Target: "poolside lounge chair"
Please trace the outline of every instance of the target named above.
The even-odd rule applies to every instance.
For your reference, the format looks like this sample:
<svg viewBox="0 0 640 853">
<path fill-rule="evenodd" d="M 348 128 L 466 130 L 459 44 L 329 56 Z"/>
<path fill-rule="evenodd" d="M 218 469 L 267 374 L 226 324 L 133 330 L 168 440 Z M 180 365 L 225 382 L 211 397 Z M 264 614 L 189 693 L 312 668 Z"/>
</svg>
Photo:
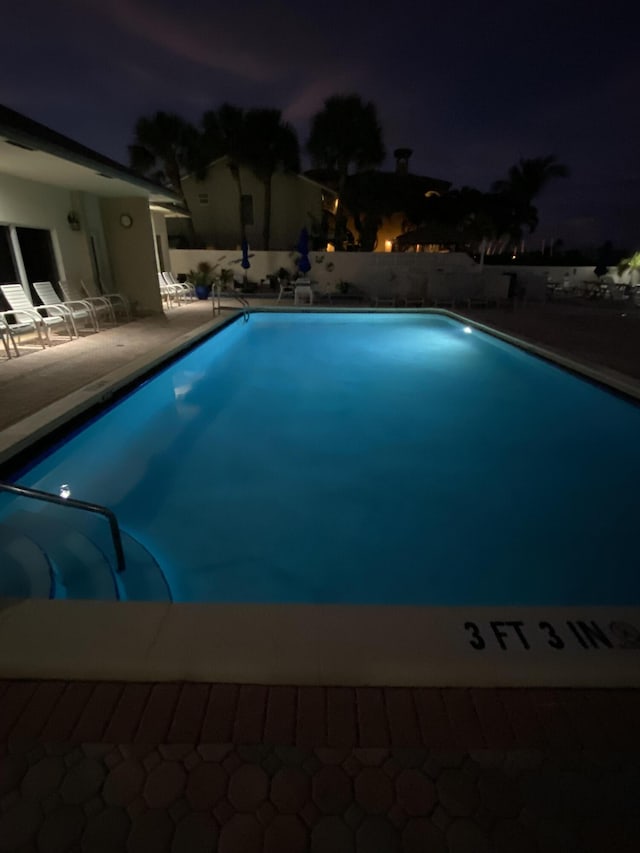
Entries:
<svg viewBox="0 0 640 853">
<path fill-rule="evenodd" d="M 126 296 L 118 292 L 100 293 L 96 293 L 94 288 L 90 287 L 83 279 L 80 279 L 80 288 L 84 296 L 81 298 L 106 300 L 111 306 L 115 317 L 120 310 L 128 322 L 131 318 L 131 310 L 129 302 Z"/>
<path fill-rule="evenodd" d="M 185 298 L 194 299 L 196 298 L 195 289 L 194 285 L 188 282 L 182 282 L 178 281 L 172 272 L 164 271 L 163 270 L 162 275 L 166 283 L 180 289 L 184 295 Z"/>
<path fill-rule="evenodd" d="M 48 281 L 41 281 L 39 282 L 33 282 L 33 286 L 38 296 L 44 305 L 59 305 L 68 313 L 72 327 L 76 336 L 79 337 L 76 321 L 81 320 L 87 321 L 91 324 L 93 332 L 97 332 L 99 328 L 96 317 L 88 303 L 82 300 L 64 301 L 60 298 L 54 289 L 52 283 Z"/>
<path fill-rule="evenodd" d="M 96 324 L 99 327 L 100 316 L 106 315 L 109 321 L 115 324 L 117 322 L 113 306 L 106 297 L 90 296 L 84 295 L 78 286 L 65 280 L 59 280 L 58 284 L 63 294 L 65 302 L 73 302 L 80 301 L 86 303 L 93 313 Z"/>
<path fill-rule="evenodd" d="M 34 307 L 24 290 L 20 284 L 3 284 L 0 288 L 11 310 L 3 315 L 6 323 L 8 313 L 14 315 L 14 323 L 21 324 L 27 326 L 36 324 L 36 330 L 40 338 L 41 329 L 45 331 L 46 342 L 51 345 L 50 328 L 63 325 L 71 341 L 73 337 L 73 329 L 68 312 L 59 305 L 45 305 Z M 16 328 L 11 327 L 14 334 L 19 333 Z"/>
<path fill-rule="evenodd" d="M 168 284 L 164 278 L 162 273 L 158 271 L 157 275 L 161 297 L 166 301 L 166 307 L 169 308 L 180 305 L 184 296 L 182 289 L 172 284 Z"/>
</svg>

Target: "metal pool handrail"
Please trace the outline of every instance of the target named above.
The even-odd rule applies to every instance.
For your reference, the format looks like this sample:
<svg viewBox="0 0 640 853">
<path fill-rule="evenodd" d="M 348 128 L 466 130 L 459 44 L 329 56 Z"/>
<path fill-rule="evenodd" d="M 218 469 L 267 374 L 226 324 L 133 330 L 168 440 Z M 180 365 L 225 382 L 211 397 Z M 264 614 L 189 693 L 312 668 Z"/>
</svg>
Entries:
<svg viewBox="0 0 640 853">
<path fill-rule="evenodd" d="M 0 482 L 0 490 L 21 496 L 62 506 L 67 506 L 102 515 L 107 519 L 111 532 L 116 556 L 117 572 L 121 573 L 125 571 L 125 560 L 121 534 L 116 516 L 112 511 L 103 506 L 70 498 L 65 498 L 51 493 L 22 486 Z"/>
<path fill-rule="evenodd" d="M 249 309 L 250 305 L 247 299 L 234 291 L 227 291 L 221 292 L 218 288 L 214 288 L 213 301 L 213 312 L 215 317 L 216 311 L 216 296 L 218 304 L 217 306 L 218 314 L 220 311 L 220 296 L 222 295 L 233 298 L 240 302 L 243 308 L 244 321 L 248 322 L 250 315 Z"/>
</svg>

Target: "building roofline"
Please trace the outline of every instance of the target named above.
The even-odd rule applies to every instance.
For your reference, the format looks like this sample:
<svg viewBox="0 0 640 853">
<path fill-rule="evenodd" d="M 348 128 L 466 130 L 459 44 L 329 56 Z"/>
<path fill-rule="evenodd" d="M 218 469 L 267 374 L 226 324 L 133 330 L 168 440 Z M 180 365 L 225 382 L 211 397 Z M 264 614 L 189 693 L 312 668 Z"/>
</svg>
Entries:
<svg viewBox="0 0 640 853">
<path fill-rule="evenodd" d="M 0 104 L 0 134 L 10 143 L 28 149 L 40 151 L 90 169 L 107 178 L 116 178 L 148 191 L 150 195 L 162 195 L 173 200 L 177 204 L 182 205 L 182 199 L 175 191 L 147 179 L 125 166 L 21 114 Z"/>
</svg>

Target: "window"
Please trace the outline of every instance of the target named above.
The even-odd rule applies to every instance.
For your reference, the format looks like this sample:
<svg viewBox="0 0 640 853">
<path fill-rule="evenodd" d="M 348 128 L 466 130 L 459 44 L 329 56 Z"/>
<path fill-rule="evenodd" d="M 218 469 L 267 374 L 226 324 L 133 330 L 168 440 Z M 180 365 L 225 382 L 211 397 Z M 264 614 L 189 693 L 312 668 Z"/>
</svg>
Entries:
<svg viewBox="0 0 640 853">
<path fill-rule="evenodd" d="M 50 231 L 42 229 L 17 227 L 16 231 L 26 275 L 31 291 L 31 297 L 36 305 L 39 301 L 37 295 L 31 286 L 34 281 L 50 281 L 56 288 L 59 277 L 57 265 L 54 254 Z"/>
<path fill-rule="evenodd" d="M 209 194 L 204 192 L 198 194 L 198 200 L 199 204 L 205 206 L 209 204 Z"/>
<path fill-rule="evenodd" d="M 15 283 L 19 281 L 19 277 L 17 271 L 11 243 L 10 230 L 8 226 L 0 226 L 0 283 Z"/>
<path fill-rule="evenodd" d="M 253 198 L 251 194 L 243 194 L 241 197 L 241 211 L 242 219 L 245 225 L 254 225 Z"/>
</svg>

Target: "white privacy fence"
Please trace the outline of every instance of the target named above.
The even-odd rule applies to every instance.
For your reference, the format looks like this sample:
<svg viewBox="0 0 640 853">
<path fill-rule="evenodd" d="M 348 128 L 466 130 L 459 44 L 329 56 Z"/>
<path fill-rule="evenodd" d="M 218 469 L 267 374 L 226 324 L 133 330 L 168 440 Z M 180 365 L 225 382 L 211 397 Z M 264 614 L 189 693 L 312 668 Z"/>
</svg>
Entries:
<svg viewBox="0 0 640 853">
<path fill-rule="evenodd" d="M 319 292 L 331 292 L 342 289 L 344 282 L 373 299 L 377 297 L 409 298 L 422 297 L 436 303 L 475 301 L 502 301 L 507 298 L 511 286 L 528 301 L 545 301 L 548 282 L 575 284 L 597 280 L 592 267 L 530 266 L 481 266 L 464 253 L 379 253 L 310 251 L 309 256 L 311 268 L 307 276 Z M 249 251 L 250 268 L 246 271 L 241 267 L 242 254 L 239 250 L 170 250 L 171 273 L 185 275 L 202 261 L 207 261 L 219 271 L 224 268 L 231 269 L 237 282 L 241 282 L 245 275 L 250 282 L 257 284 L 284 267 L 294 279 L 297 274 L 298 252 L 276 251 Z"/>
</svg>

